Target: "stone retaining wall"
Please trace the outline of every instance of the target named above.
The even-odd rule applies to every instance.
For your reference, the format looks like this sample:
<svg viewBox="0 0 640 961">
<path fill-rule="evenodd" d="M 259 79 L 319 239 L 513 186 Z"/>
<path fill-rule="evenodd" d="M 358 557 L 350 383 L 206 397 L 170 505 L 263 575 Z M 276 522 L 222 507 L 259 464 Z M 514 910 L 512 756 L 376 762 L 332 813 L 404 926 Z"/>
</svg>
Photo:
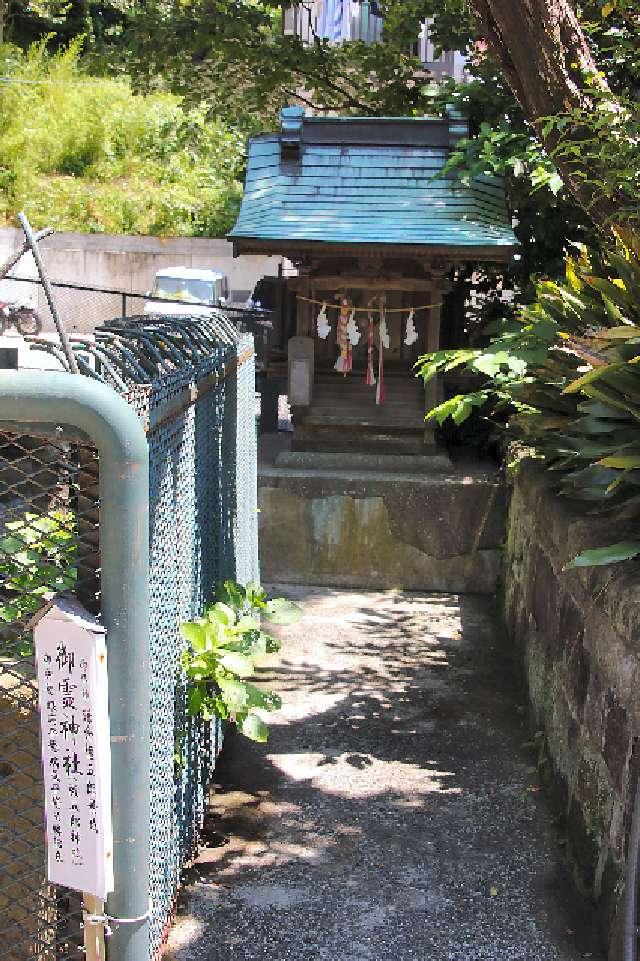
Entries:
<svg viewBox="0 0 640 961">
<path fill-rule="evenodd" d="M 400 474 L 341 472 L 263 467 L 259 469 L 259 534 L 262 579 L 271 582 L 346 587 L 492 594 L 496 591 L 501 568 L 505 518 L 505 492 L 501 477 L 493 471 L 455 469 L 450 473 Z"/>
<path fill-rule="evenodd" d="M 525 465 L 516 481 L 511 502 L 505 560 L 505 610 L 507 626 L 523 663 L 535 725 L 543 733 L 544 755 L 552 770 L 551 782 L 565 813 L 566 853 L 578 884 L 593 897 L 600 915 L 611 961 L 619 958 L 624 866 L 633 798 L 637 785 L 640 760 L 640 571 L 635 563 L 563 572 L 564 564 L 583 549 L 629 538 L 629 527 L 587 516 L 551 491 L 549 476 L 533 465 Z"/>
</svg>

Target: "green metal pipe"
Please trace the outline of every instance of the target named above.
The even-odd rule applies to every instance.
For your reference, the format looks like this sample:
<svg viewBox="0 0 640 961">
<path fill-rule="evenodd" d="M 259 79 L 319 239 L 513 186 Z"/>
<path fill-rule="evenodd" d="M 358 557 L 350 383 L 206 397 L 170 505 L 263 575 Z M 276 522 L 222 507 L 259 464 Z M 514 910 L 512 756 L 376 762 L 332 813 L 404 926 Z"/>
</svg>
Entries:
<svg viewBox="0 0 640 961">
<path fill-rule="evenodd" d="M 90 378 L 59 372 L 1 371 L 0 376 L 0 422 L 10 421 L 24 429 L 63 424 L 79 430 L 92 439 L 99 453 L 100 532 L 102 619 L 107 632 L 111 737 L 115 892 L 108 898 L 107 913 L 116 919 L 143 919 L 132 923 L 114 923 L 109 945 L 109 961 L 149 961 L 149 826 L 150 822 L 149 745 L 149 602 L 148 591 L 149 535 L 148 502 L 149 491 L 148 446 L 140 421 L 131 407 L 113 389 Z"/>
</svg>

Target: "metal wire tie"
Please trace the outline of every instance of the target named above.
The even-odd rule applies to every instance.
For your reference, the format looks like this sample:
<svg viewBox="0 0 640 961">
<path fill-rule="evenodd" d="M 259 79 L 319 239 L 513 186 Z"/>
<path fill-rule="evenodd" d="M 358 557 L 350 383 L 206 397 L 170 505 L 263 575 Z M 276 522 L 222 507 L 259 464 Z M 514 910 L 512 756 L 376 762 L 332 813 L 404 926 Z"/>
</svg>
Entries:
<svg viewBox="0 0 640 961">
<path fill-rule="evenodd" d="M 151 906 L 145 913 L 137 917 L 131 918 L 117 918 L 104 913 L 100 914 L 90 913 L 83 910 L 83 923 L 98 924 L 104 925 L 106 938 L 112 934 L 111 925 L 130 924 L 139 923 L 148 919 L 151 913 Z"/>
</svg>

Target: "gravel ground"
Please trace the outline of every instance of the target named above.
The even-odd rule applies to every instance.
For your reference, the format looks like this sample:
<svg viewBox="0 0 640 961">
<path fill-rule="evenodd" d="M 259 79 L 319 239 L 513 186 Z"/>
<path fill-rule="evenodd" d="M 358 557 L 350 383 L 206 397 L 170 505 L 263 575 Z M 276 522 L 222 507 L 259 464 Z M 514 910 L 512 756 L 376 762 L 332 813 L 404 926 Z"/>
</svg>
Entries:
<svg viewBox="0 0 640 961">
<path fill-rule="evenodd" d="M 470 961 L 576 961 L 581 958 L 601 959 L 591 908 L 574 895 L 561 859 L 561 844 L 537 781 L 524 708 L 517 698 L 508 654 L 490 600 L 477 597 L 281 588 L 274 591 L 300 600 L 305 614 L 300 624 L 282 630 L 283 650 L 277 664 L 264 678 L 283 695 L 284 708 L 272 718 L 270 743 L 258 746 L 230 734 L 220 762 L 207 825 L 208 844 L 189 876 L 167 951 L 171 961 Z"/>
</svg>

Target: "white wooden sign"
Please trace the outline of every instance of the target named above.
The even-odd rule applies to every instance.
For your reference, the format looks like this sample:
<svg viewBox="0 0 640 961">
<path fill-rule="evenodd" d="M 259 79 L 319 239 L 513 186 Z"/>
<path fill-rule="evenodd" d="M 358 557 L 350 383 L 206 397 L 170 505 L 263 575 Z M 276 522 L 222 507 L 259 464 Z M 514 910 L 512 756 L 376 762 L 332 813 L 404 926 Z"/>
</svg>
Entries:
<svg viewBox="0 0 640 961">
<path fill-rule="evenodd" d="M 48 881 L 103 898 L 113 889 L 113 844 L 111 814 L 110 742 L 105 634 L 103 627 L 74 600 L 57 599 L 39 619 L 34 629 L 38 680 L 43 770 L 44 775 Z"/>
</svg>

